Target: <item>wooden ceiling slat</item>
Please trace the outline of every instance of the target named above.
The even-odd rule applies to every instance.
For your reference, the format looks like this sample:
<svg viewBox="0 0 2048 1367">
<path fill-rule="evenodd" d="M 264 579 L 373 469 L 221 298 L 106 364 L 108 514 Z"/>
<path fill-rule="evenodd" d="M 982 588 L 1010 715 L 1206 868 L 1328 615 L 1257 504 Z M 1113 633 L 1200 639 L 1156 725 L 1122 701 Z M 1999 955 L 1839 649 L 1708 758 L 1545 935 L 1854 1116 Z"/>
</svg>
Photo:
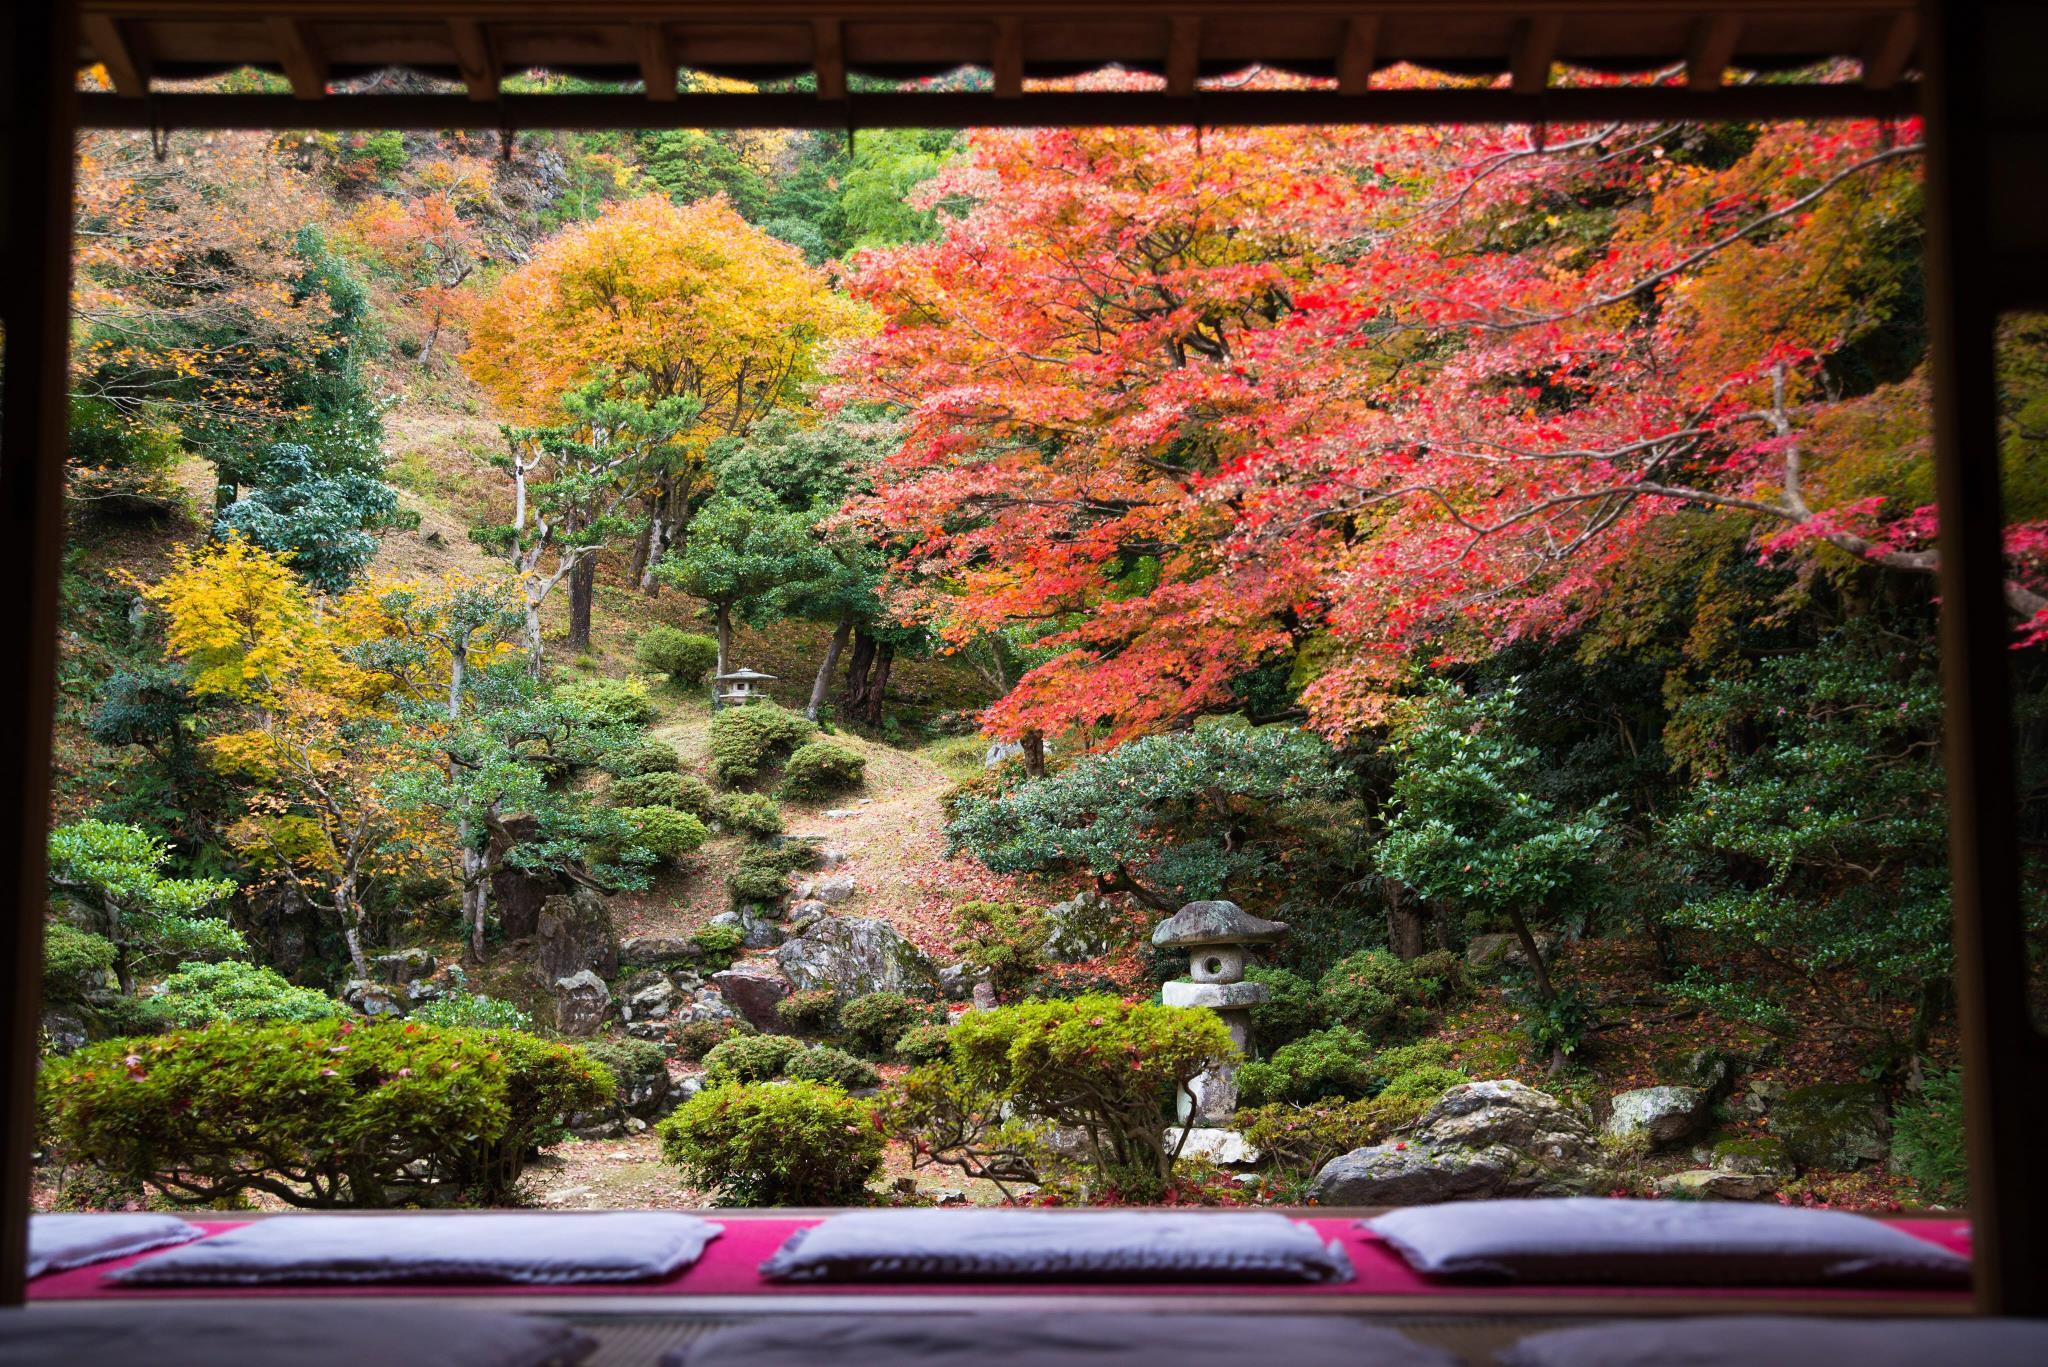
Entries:
<svg viewBox="0 0 2048 1367">
<path fill-rule="evenodd" d="M 1686 58 L 1686 76 L 1688 88 L 1696 91 L 1717 89 L 1722 85 L 1742 34 L 1743 22 L 1740 16 L 1725 13 L 1705 17 L 1699 21 Z"/>
<path fill-rule="evenodd" d="M 1348 21 L 1337 65 L 1338 93 L 1345 95 L 1364 94 L 1369 88 L 1376 64 L 1381 23 L 1377 15 L 1355 16 Z"/>
<path fill-rule="evenodd" d="M 88 15 L 81 18 L 83 34 L 101 65 L 105 67 L 116 94 L 124 97 L 139 98 L 148 92 L 146 58 L 135 48 L 121 20 L 101 15 Z"/>
<path fill-rule="evenodd" d="M 267 22 L 277 48 L 279 61 L 292 86 L 295 97 L 304 100 L 317 100 L 325 97 L 330 65 L 308 23 L 292 18 L 273 18 Z"/>
</svg>

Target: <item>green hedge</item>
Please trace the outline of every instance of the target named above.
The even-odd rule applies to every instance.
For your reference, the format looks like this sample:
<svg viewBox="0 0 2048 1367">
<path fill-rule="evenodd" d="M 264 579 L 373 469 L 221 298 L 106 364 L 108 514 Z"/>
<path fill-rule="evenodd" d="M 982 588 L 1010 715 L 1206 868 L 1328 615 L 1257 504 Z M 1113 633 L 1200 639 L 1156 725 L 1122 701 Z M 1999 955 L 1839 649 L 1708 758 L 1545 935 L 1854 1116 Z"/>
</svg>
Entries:
<svg viewBox="0 0 2048 1367">
<path fill-rule="evenodd" d="M 783 826 L 780 805 L 766 794 L 742 793 L 723 794 L 717 801 L 716 817 L 727 829 L 736 833 L 762 838 L 782 834 Z"/>
<path fill-rule="evenodd" d="M 871 1108 L 832 1086 L 807 1081 L 789 1080 L 751 1084 L 728 1083 L 707 1088 L 657 1125 L 664 1160 L 678 1167 L 691 1184 L 716 1191 L 718 1204 L 730 1206 L 846 1205 L 866 1203 L 866 1184 L 880 1168 L 884 1141 Z"/>
</svg>

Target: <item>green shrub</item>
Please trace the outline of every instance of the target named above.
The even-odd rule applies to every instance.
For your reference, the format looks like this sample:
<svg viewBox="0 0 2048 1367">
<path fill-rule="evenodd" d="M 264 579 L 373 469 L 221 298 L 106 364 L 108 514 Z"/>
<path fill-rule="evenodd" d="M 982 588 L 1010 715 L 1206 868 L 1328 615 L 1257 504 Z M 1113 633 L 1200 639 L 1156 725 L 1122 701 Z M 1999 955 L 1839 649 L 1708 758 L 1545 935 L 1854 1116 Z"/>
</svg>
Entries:
<svg viewBox="0 0 2048 1367">
<path fill-rule="evenodd" d="M 868 1058 L 886 1058 L 897 1040 L 911 1027 L 929 1020 L 933 1010 L 897 992 L 876 992 L 851 998 L 839 1011 L 839 1029 L 852 1049 Z"/>
<path fill-rule="evenodd" d="M 1962 1093 L 1962 1075 L 1960 1069 L 1928 1075 L 1919 1095 L 1898 1105 L 1893 1118 L 1892 1156 L 1894 1165 L 1911 1179 L 1924 1197 L 1942 1205 L 1959 1206 L 1967 1202 L 1969 1190 Z"/>
<path fill-rule="evenodd" d="M 731 1037 L 708 1052 L 703 1059 L 708 1083 L 738 1082 L 745 1083 L 769 1081 L 784 1075 L 790 1063 L 805 1047 L 800 1041 L 783 1035 L 749 1035 Z"/>
<path fill-rule="evenodd" d="M 1266 985 L 1269 994 L 1268 1001 L 1250 1009 L 1255 1038 L 1261 1048 L 1271 1051 L 1330 1024 L 1329 1012 L 1321 997 L 1317 984 L 1287 969 L 1254 965 L 1246 970 L 1246 980 Z"/>
<path fill-rule="evenodd" d="M 652 672 L 666 675 L 672 685 L 685 688 L 697 687 L 717 664 L 717 644 L 713 638 L 700 634 L 686 632 L 665 624 L 657 624 L 643 632 L 636 643 L 635 658 L 642 667 Z"/>
<path fill-rule="evenodd" d="M 775 863 L 745 859 L 728 874 L 726 885 L 730 902 L 735 906 L 751 904 L 771 904 L 781 901 L 789 891 L 788 874 Z"/>
<path fill-rule="evenodd" d="M 1404 1095 L 1310 1105 L 1274 1104 L 1239 1110 L 1233 1123 L 1260 1152 L 1272 1171 L 1281 1178 L 1301 1181 L 1335 1157 L 1361 1147 L 1387 1142 L 1401 1128 L 1411 1124 L 1426 1111 L 1435 1098 L 1423 1099 Z"/>
<path fill-rule="evenodd" d="M 632 743 L 612 749 L 599 761 L 599 768 L 616 778 L 625 778 L 653 773 L 676 772 L 681 768 L 680 756 L 672 745 L 652 738 L 643 738 Z"/>
<path fill-rule="evenodd" d="M 1552 993 L 1547 998 L 1540 993 L 1532 976 L 1524 975 L 1511 980 L 1504 994 L 1517 1013 L 1514 1031 L 1523 1040 L 1531 1059 L 1567 1059 L 1578 1053 L 1597 1021 L 1596 1005 L 1587 990 L 1575 983 L 1554 983 Z"/>
<path fill-rule="evenodd" d="M 831 1085 L 850 1092 L 879 1086 L 880 1079 L 874 1068 L 842 1050 L 828 1045 L 816 1045 L 793 1056 L 783 1075 L 788 1078 Z"/>
<path fill-rule="evenodd" d="M 610 1101 L 614 1080 L 582 1052 L 512 1032 L 442 1030 L 408 1021 L 331 1021 L 218 1027 L 100 1043 L 46 1065 L 39 1080 L 47 1140 L 68 1162 L 88 1164 L 116 1182 L 151 1185 L 179 1204 L 211 1204 L 261 1191 L 297 1207 L 380 1206 L 452 1189 L 489 1203 L 505 1200 L 528 1154 L 564 1112 L 593 1109 Z"/>
<path fill-rule="evenodd" d="M 621 809 L 655 806 L 664 806 L 680 810 L 684 776 L 676 772 L 657 771 L 615 779 L 606 790 L 605 799 L 610 806 Z"/>
<path fill-rule="evenodd" d="M 596 724 L 619 726 L 641 726 L 658 716 L 658 709 L 649 696 L 646 685 L 637 679 L 618 679 L 599 677 L 573 680 L 556 685 L 552 695 L 559 701 L 578 710 Z"/>
<path fill-rule="evenodd" d="M 678 1167 L 691 1185 L 716 1190 L 720 1205 L 740 1206 L 861 1204 L 867 1200 L 866 1183 L 880 1169 L 883 1141 L 871 1108 L 830 1086 L 800 1080 L 750 1085 L 733 1083 L 706 1088 L 656 1127 L 664 1160 Z"/>
<path fill-rule="evenodd" d="M 621 809 L 620 815 L 634 828 L 634 842 L 663 862 L 673 864 L 703 845 L 709 834 L 703 822 L 691 815 L 664 805 Z"/>
<path fill-rule="evenodd" d="M 1371 1041 L 1362 1033 L 1341 1025 L 1305 1035 L 1275 1050 L 1269 1058 L 1247 1062 L 1239 1070 L 1240 1097 L 1245 1105 L 1257 1106 L 1278 1102 L 1306 1103 L 1328 1099 L 1361 1097 L 1372 1090 Z"/>
<path fill-rule="evenodd" d="M 1433 1013 L 1462 989 L 1464 978 L 1455 957 L 1440 951 L 1404 962 L 1385 950 L 1364 950 L 1338 961 L 1322 978 L 1319 991 L 1331 1019 L 1377 1036 L 1406 1034 L 1426 1027 Z"/>
<path fill-rule="evenodd" d="M 689 1062 L 700 1062 L 712 1049 L 735 1035 L 752 1033 L 751 1027 L 736 1019 L 690 1021 L 675 1029 L 672 1034 L 679 1056 Z"/>
<path fill-rule="evenodd" d="M 865 759 L 852 751 L 823 740 L 814 740 L 799 746 L 788 758 L 778 790 L 782 796 L 801 799 L 827 796 L 858 788 L 864 779 Z"/>
<path fill-rule="evenodd" d="M 896 1056 L 913 1064 L 935 1063 L 946 1058 L 949 1051 L 950 1025 L 934 1023 L 912 1026 L 899 1037 L 892 1048 Z"/>
<path fill-rule="evenodd" d="M 710 731 L 710 763 L 713 778 L 723 786 L 730 787 L 751 782 L 817 733 L 815 725 L 800 715 L 764 701 L 741 707 L 724 708 L 713 716 Z"/>
<path fill-rule="evenodd" d="M 631 1079 L 645 1078 L 666 1069 L 665 1052 L 654 1042 L 627 1037 L 618 1039 L 602 1039 L 590 1041 L 582 1046 L 583 1052 L 604 1067 L 622 1087 Z"/>
<path fill-rule="evenodd" d="M 728 830 L 741 834 L 764 838 L 781 834 L 783 827 L 780 805 L 767 795 L 737 792 L 723 795 L 718 799 L 717 818 Z"/>
<path fill-rule="evenodd" d="M 1455 1068 L 1437 1065 L 1425 1065 L 1393 1074 L 1378 1091 L 1378 1097 L 1389 1100 L 1410 1100 L 1433 1103 L 1451 1088 L 1472 1081 L 1468 1074 Z"/>
<path fill-rule="evenodd" d="M 736 928 L 726 925 L 706 925 L 691 933 L 690 940 L 700 950 L 703 970 L 708 973 L 720 971 L 728 967 L 738 956 L 744 944 L 744 934 Z"/>
<path fill-rule="evenodd" d="M 115 946 L 102 936 L 81 930 L 63 921 L 52 920 L 44 923 L 43 996 L 50 1002 L 75 1002 L 109 984 L 115 960 Z"/>
<path fill-rule="evenodd" d="M 137 1021 L 152 1030 L 190 1029 L 218 1021 L 240 1023 L 317 1021 L 349 1015 L 346 1006 L 323 993 L 293 985 L 271 968 L 239 962 L 185 964 L 162 982 L 160 992 L 140 999 L 136 1009 Z"/>
<path fill-rule="evenodd" d="M 795 992 L 776 1003 L 776 1015 L 783 1025 L 795 1033 L 817 1035 L 829 1033 L 838 1007 L 838 994 L 828 987 Z"/>
<path fill-rule="evenodd" d="M 956 947 L 968 963 L 987 972 L 998 993 L 1008 997 L 1020 991 L 1045 968 L 1044 945 L 1047 932 L 1040 911 L 1022 904 L 976 901 L 961 903 L 955 910 Z"/>
<path fill-rule="evenodd" d="M 423 1003 L 411 1011 L 410 1019 L 434 1026 L 454 1028 L 491 1029 L 531 1032 L 535 1029 L 532 1017 L 511 1002 L 479 994 L 455 991 L 442 998 Z"/>
</svg>

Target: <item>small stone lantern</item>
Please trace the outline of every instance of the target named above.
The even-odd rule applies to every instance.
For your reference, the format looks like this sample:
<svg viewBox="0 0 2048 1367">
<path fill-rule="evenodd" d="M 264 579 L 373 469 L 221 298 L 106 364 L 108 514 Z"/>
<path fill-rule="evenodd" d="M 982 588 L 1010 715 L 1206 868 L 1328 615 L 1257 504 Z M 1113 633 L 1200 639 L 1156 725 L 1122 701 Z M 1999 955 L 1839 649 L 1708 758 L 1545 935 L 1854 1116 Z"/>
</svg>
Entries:
<svg viewBox="0 0 2048 1367">
<path fill-rule="evenodd" d="M 1252 1047 L 1251 1008 L 1268 1000 L 1269 990 L 1262 984 L 1244 981 L 1248 947 L 1279 942 L 1289 931 L 1287 924 L 1252 916 L 1230 901 L 1192 901 L 1155 928 L 1151 941 L 1156 948 L 1187 948 L 1190 958 L 1189 979 L 1164 983 L 1161 1001 L 1168 1006 L 1209 1008 L 1220 1015 L 1240 1051 L 1248 1054 Z M 1224 1063 L 1205 1072 L 1192 1083 L 1195 1097 L 1192 1107 L 1185 1095 L 1179 1098 L 1179 1116 L 1184 1124 L 1219 1124 L 1227 1121 L 1237 1108 L 1236 1066 Z"/>
<path fill-rule="evenodd" d="M 747 706 L 764 696 L 754 685 L 777 681 L 778 677 L 748 669 L 742 669 L 734 672 L 716 675 L 714 679 L 714 706 Z"/>
</svg>

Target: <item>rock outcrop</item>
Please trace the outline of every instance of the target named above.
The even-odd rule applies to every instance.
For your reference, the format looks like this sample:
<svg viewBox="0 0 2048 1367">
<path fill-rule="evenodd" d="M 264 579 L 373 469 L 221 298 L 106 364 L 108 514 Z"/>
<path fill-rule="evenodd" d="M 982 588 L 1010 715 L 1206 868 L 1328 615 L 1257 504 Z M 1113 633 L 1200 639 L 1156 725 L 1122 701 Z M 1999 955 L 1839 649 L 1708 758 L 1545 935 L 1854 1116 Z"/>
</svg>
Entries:
<svg viewBox="0 0 2048 1367">
<path fill-rule="evenodd" d="M 757 964 L 742 962 L 713 975 L 711 980 L 735 1013 L 763 1032 L 778 1033 L 784 1029 L 775 1010 L 776 1005 L 791 992 L 790 982 L 781 975 Z"/>
<path fill-rule="evenodd" d="M 938 974 L 927 957 L 885 921 L 876 918 L 826 917 L 800 937 L 786 942 L 776 952 L 775 959 L 796 989 L 832 988 L 846 998 L 878 991 L 916 993 L 935 989 Z"/>
<path fill-rule="evenodd" d="M 1889 1150 L 1889 1128 L 1882 1090 L 1867 1083 L 1816 1084 L 1789 1090 L 1771 1104 L 1767 1121 L 1770 1133 L 1783 1142 L 1793 1162 L 1803 1169 L 1847 1170 L 1884 1159 Z"/>
<path fill-rule="evenodd" d="M 1464 1083 L 1445 1092 L 1404 1138 L 1351 1151 L 1327 1163 L 1311 1185 L 1310 1196 L 1323 1205 L 1404 1205 L 1489 1197 L 1578 1194 L 1596 1188 L 1600 1180 L 1600 1153 L 1589 1125 L 1557 1098 L 1513 1080 Z"/>
<path fill-rule="evenodd" d="M 1603 1132 L 1616 1139 L 1643 1138 L 1655 1147 L 1679 1143 L 1693 1136 L 1710 1116 L 1709 1094 L 1696 1088 L 1672 1085 L 1637 1089 L 1617 1094 L 1612 1098 L 1612 1109 Z"/>
<path fill-rule="evenodd" d="M 602 978 L 616 977 L 619 967 L 619 950 L 609 905 L 601 894 L 592 889 L 579 887 L 574 893 L 548 896 L 539 914 L 536 931 L 537 970 L 542 981 L 551 983 L 589 969 Z"/>
<path fill-rule="evenodd" d="M 556 1028 L 562 1035 L 587 1036 L 597 1033 L 612 1013 L 613 1001 L 609 986 L 588 968 L 555 980 L 553 985 L 556 1007 Z"/>
</svg>

